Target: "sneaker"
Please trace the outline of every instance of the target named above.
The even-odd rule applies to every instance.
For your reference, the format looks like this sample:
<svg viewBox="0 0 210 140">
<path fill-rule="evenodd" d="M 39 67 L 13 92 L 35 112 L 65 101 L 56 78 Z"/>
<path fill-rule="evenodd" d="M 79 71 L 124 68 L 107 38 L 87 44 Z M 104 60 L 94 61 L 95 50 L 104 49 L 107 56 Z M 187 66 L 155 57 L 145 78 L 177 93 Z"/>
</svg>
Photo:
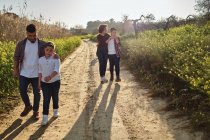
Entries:
<svg viewBox="0 0 210 140">
<path fill-rule="evenodd" d="M 25 107 L 23 111 L 20 115 L 22 117 L 27 116 L 25 115 L 29 115 L 27 114 L 32 110 L 32 106 L 31 105 L 26 107 Z"/>
<path fill-rule="evenodd" d="M 40 118 L 39 113 L 38 111 L 34 111 L 33 113 L 33 117 L 38 120 Z"/>
<path fill-rule="evenodd" d="M 105 79 L 101 81 L 101 84 L 107 83 L 108 81 L 109 80 Z"/>
<path fill-rule="evenodd" d="M 118 77 L 116 80 L 116 82 L 120 82 L 122 80 Z"/>
<path fill-rule="evenodd" d="M 59 115 L 58 109 L 53 109 L 53 111 L 54 115 L 53 115 L 56 119 Z"/>
<path fill-rule="evenodd" d="M 47 125 L 48 121 L 48 115 L 43 115 L 42 123 L 41 124 L 42 126 Z"/>
</svg>

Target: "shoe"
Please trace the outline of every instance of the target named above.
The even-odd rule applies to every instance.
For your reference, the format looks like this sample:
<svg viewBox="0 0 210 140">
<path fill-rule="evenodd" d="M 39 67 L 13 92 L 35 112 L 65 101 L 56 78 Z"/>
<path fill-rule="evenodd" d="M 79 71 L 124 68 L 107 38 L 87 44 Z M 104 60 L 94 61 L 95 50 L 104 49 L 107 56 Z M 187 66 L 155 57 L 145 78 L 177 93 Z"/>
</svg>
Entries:
<svg viewBox="0 0 210 140">
<path fill-rule="evenodd" d="M 118 77 L 116 80 L 116 82 L 120 82 L 122 80 Z"/>
<path fill-rule="evenodd" d="M 101 81 L 101 84 L 107 83 L 108 81 L 109 80 L 105 79 Z"/>
<path fill-rule="evenodd" d="M 34 111 L 33 113 L 33 117 L 38 120 L 40 118 L 39 113 L 38 111 Z"/>
<path fill-rule="evenodd" d="M 104 77 L 106 76 L 102 77 L 101 78 L 101 84 L 107 83 L 109 81 Z"/>
<path fill-rule="evenodd" d="M 53 115 L 56 119 L 59 115 L 58 109 L 53 109 L 53 111 L 54 115 Z"/>
<path fill-rule="evenodd" d="M 29 115 L 27 114 L 32 110 L 32 106 L 31 105 L 26 107 L 25 107 L 23 111 L 20 115 L 22 117 L 27 116 L 25 115 Z"/>
<path fill-rule="evenodd" d="M 41 124 L 42 126 L 47 125 L 48 121 L 48 115 L 43 115 L 42 123 Z"/>
</svg>

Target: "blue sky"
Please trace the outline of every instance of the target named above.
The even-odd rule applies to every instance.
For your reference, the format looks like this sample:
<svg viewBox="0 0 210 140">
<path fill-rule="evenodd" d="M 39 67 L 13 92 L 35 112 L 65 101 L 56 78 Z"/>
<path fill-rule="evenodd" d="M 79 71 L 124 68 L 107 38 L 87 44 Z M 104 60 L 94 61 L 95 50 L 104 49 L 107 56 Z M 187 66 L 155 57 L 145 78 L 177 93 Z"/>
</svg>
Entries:
<svg viewBox="0 0 210 140">
<path fill-rule="evenodd" d="M 88 21 L 100 20 L 104 21 L 113 18 L 117 21 L 121 21 L 124 14 L 128 15 L 132 19 L 138 18 L 141 14 L 153 13 L 157 19 L 161 19 L 163 17 L 168 17 L 173 14 L 183 18 L 187 17 L 187 15 L 196 13 L 194 9 L 194 5 L 196 4 L 195 0 L 27 0 L 27 7 L 26 12 L 29 16 L 32 15 L 38 18 L 41 13 L 46 19 L 51 19 L 51 21 L 61 21 L 68 25 L 68 27 L 72 27 L 79 24 L 85 26 Z M 24 0 L 0 0 L 0 9 L 2 9 L 4 4 L 7 7 L 11 5 L 13 6 L 12 12 L 19 14 L 19 7 L 22 7 Z"/>
</svg>

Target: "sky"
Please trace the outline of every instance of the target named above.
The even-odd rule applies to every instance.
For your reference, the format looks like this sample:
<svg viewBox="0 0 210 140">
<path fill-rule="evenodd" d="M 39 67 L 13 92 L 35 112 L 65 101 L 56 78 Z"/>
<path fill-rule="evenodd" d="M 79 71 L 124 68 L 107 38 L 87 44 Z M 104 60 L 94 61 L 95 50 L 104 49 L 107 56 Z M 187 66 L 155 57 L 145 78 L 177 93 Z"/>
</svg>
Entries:
<svg viewBox="0 0 210 140">
<path fill-rule="evenodd" d="M 144 15 L 150 13 L 155 14 L 156 20 L 168 17 L 173 14 L 179 17 L 186 18 L 190 14 L 196 14 L 196 11 L 194 9 L 194 5 L 196 4 L 196 0 L 27 0 L 27 7 L 25 12 L 30 18 L 37 17 L 41 14 L 46 20 L 49 19 L 53 22 L 58 21 L 63 22 L 69 27 L 73 27 L 76 25 L 81 25 L 84 27 L 86 27 L 88 21 L 92 21 L 99 20 L 104 21 L 108 20 L 112 18 L 116 21 L 121 21 L 123 15 L 128 15 L 130 19 L 135 19 L 139 18 L 142 14 Z M 4 5 L 7 9 L 11 4 L 13 8 L 11 12 L 18 14 L 20 14 L 20 8 L 23 8 L 24 0 L 0 0 L 0 10 L 2 10 Z"/>
</svg>

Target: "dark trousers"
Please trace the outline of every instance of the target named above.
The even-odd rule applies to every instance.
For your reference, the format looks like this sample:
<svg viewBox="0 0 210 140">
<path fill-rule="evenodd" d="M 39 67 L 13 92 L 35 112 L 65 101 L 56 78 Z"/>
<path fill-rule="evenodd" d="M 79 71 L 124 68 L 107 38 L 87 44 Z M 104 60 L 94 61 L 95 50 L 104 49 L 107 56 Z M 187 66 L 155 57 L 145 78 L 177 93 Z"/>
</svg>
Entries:
<svg viewBox="0 0 210 140">
<path fill-rule="evenodd" d="M 99 62 L 99 69 L 100 75 L 101 77 L 105 76 L 107 65 L 107 58 L 108 60 L 107 50 L 105 49 L 98 49 L 97 52 L 97 54 Z"/>
<path fill-rule="evenodd" d="M 113 77 L 114 67 L 115 67 L 116 76 L 119 78 L 120 76 L 120 57 L 117 57 L 115 53 L 114 55 L 108 55 L 110 66 L 110 72 Z"/>
<path fill-rule="evenodd" d="M 59 107 L 58 103 L 59 99 L 58 95 L 59 93 L 60 85 L 60 81 L 58 81 L 51 83 L 47 83 L 41 82 L 42 91 L 43 93 L 43 115 L 48 115 L 49 113 L 49 107 L 51 98 L 52 96 L 53 104 L 53 109 L 58 109 Z"/>
<path fill-rule="evenodd" d="M 26 107 L 31 105 L 30 100 L 28 94 L 28 87 L 30 83 L 32 85 L 34 97 L 33 108 L 34 111 L 38 111 L 39 109 L 40 97 L 40 93 L 38 87 L 38 78 L 29 78 L 22 76 L 20 76 L 19 81 L 20 94 L 23 101 Z"/>
</svg>

